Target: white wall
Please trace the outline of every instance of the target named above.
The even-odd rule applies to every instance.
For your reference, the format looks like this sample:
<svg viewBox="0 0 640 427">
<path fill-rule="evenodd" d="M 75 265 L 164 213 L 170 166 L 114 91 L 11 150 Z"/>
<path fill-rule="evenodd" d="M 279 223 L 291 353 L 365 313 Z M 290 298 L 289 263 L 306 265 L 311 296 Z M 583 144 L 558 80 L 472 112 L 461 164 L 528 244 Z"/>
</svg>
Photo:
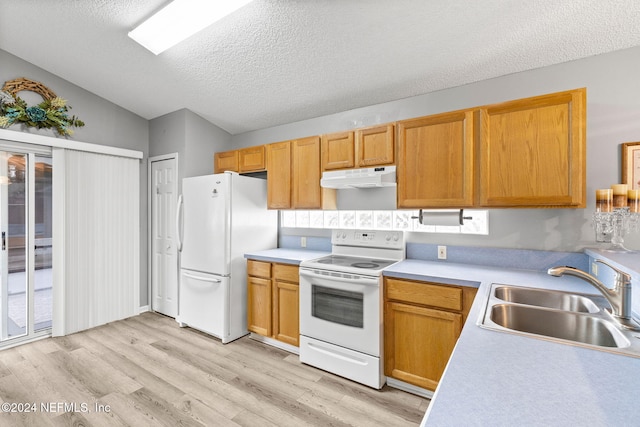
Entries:
<svg viewBox="0 0 640 427">
<path fill-rule="evenodd" d="M 149 121 L 149 156 L 152 157 L 177 152 L 179 156 L 179 180 L 185 177 L 204 175 L 213 173 L 213 157 L 215 152 L 233 149 L 230 143 L 231 135 L 185 108 Z"/>
<path fill-rule="evenodd" d="M 587 209 L 494 209 L 490 211 L 490 236 L 447 235 L 415 233 L 408 237 L 410 241 L 456 245 L 575 251 L 595 244 L 591 216 L 594 210 L 594 190 L 620 181 L 620 143 L 640 140 L 640 46 L 612 53 L 497 78 L 433 93 L 347 111 L 303 121 L 233 136 L 232 140 L 234 147 L 243 147 L 332 132 L 415 117 L 583 87 L 587 87 Z M 628 237 L 629 247 L 640 249 L 640 239 L 637 235 Z"/>
<path fill-rule="evenodd" d="M 141 279 L 140 302 L 143 306 L 148 304 L 147 293 L 147 249 L 146 245 L 147 237 L 147 166 L 146 159 L 149 149 L 149 129 L 147 120 L 123 108 L 77 86 L 47 71 L 0 49 L 0 85 L 7 81 L 22 77 L 41 82 L 61 97 L 67 100 L 72 109 L 70 113 L 75 115 L 85 122 L 85 126 L 81 128 L 74 128 L 74 134 L 71 139 L 79 141 L 136 150 L 144 153 L 144 158 L 140 165 L 140 192 L 141 196 L 140 207 L 140 258 L 142 262 L 140 270 Z M 10 130 L 40 134 L 53 137 L 59 137 L 53 130 L 26 128 L 11 125 Z M 37 100 L 38 95 L 32 94 Z"/>
<path fill-rule="evenodd" d="M 189 110 L 186 115 L 186 146 L 185 159 L 186 167 L 184 176 L 196 176 L 209 174 L 213 173 L 214 161 L 213 157 L 216 151 L 223 151 L 232 149 L 231 142 L 231 135 L 227 132 L 217 127 Z"/>
</svg>

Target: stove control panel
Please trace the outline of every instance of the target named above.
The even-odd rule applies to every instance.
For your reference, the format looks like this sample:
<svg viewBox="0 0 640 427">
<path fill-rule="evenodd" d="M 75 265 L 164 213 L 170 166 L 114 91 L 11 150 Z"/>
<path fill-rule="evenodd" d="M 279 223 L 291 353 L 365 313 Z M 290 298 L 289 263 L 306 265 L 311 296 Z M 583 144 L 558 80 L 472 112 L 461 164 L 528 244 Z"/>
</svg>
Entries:
<svg viewBox="0 0 640 427">
<path fill-rule="evenodd" d="M 354 230 L 341 229 L 332 231 L 332 245 L 342 245 L 385 248 L 400 249 L 404 248 L 404 235 L 402 231 L 392 230 Z"/>
</svg>

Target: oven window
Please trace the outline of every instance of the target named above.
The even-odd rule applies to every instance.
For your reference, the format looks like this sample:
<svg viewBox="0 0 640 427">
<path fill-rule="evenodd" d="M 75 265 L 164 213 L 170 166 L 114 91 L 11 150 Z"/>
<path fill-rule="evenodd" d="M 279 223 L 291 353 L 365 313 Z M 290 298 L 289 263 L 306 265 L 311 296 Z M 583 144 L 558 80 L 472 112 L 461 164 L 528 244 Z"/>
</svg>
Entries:
<svg viewBox="0 0 640 427">
<path fill-rule="evenodd" d="M 363 328 L 363 294 L 354 292 L 323 287 L 316 285 L 312 285 L 312 316 L 318 318 L 334 323 L 360 328 Z"/>
</svg>

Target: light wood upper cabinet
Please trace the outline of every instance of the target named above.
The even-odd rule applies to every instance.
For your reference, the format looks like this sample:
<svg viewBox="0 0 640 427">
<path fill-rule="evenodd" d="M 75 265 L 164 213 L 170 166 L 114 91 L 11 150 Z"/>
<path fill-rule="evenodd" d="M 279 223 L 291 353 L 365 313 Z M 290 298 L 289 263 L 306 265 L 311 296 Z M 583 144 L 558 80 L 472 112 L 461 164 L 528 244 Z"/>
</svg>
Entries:
<svg viewBox="0 0 640 427">
<path fill-rule="evenodd" d="M 382 165 L 393 164 L 395 160 L 395 149 L 394 124 L 389 124 L 385 125 L 355 130 L 355 143 L 357 163 L 357 167 L 366 167 Z"/>
<path fill-rule="evenodd" d="M 269 209 L 288 209 L 292 208 L 291 197 L 291 180 L 292 176 L 291 151 L 291 142 L 287 141 L 283 142 L 268 144 L 266 148 L 267 160 L 267 205 Z"/>
<path fill-rule="evenodd" d="M 321 188 L 320 183 L 321 176 L 320 159 L 320 137 L 314 136 L 291 141 L 292 159 L 292 207 L 302 209 L 312 209 L 335 208 L 335 190 L 330 190 Z"/>
<path fill-rule="evenodd" d="M 232 151 L 220 152 L 216 152 L 214 155 L 214 173 L 221 173 L 225 171 L 239 172 L 239 154 L 237 149 Z"/>
<path fill-rule="evenodd" d="M 335 190 L 320 188 L 321 173 L 320 168 L 320 137 L 314 136 L 300 139 L 271 144 L 267 145 L 267 175 L 268 199 L 267 204 L 269 209 L 335 209 Z"/>
<path fill-rule="evenodd" d="M 586 116 L 586 89 L 579 89 L 481 107 L 480 112 L 480 205 L 488 207 L 584 207 L 586 202 L 586 140 L 585 136 Z"/>
<path fill-rule="evenodd" d="M 393 164 L 395 160 L 395 147 L 394 124 L 383 125 L 359 129 L 354 131 L 342 132 L 323 135 L 321 141 L 322 147 L 321 158 L 323 171 L 327 170 L 357 168 Z"/>
<path fill-rule="evenodd" d="M 258 146 L 250 147 L 239 150 L 239 173 L 256 172 L 260 172 L 266 170 L 265 153 L 265 147 L 262 145 Z"/>
<path fill-rule="evenodd" d="M 336 190 L 320 188 L 321 171 L 397 164 L 397 205 L 398 209 L 494 207 L 580 208 L 586 206 L 586 89 L 568 91 L 406 120 L 357 130 L 304 138 L 215 154 L 215 171 L 232 170 L 245 172 L 261 170 L 265 151 L 268 180 L 268 207 L 272 209 L 335 209 Z"/>
<path fill-rule="evenodd" d="M 475 175 L 474 113 L 472 109 L 401 121 L 397 123 L 398 143 L 397 181 L 398 189 L 398 208 L 433 208 L 470 207 L 474 205 L 475 193 L 474 179 Z"/>
<path fill-rule="evenodd" d="M 321 152 L 322 170 L 328 170 L 350 168 L 355 167 L 355 157 L 354 136 L 354 132 L 341 132 L 326 135 L 322 135 L 321 142 Z"/>
<path fill-rule="evenodd" d="M 230 171 L 242 173 L 259 172 L 266 170 L 265 153 L 265 146 L 261 145 L 241 149 L 222 152 L 218 152 L 214 154 L 214 173 L 221 173 L 225 171 Z"/>
</svg>

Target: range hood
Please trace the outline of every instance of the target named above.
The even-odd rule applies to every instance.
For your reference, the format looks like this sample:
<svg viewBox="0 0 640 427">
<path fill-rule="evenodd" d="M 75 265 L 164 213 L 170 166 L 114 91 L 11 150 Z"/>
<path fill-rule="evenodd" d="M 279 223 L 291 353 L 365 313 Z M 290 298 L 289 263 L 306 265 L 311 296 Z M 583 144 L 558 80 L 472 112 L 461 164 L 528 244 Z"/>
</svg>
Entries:
<svg viewBox="0 0 640 427">
<path fill-rule="evenodd" d="M 328 171 L 323 173 L 321 181 L 321 187 L 333 189 L 348 189 L 367 188 L 396 187 L 396 166 L 385 166 L 381 167 Z"/>
</svg>

